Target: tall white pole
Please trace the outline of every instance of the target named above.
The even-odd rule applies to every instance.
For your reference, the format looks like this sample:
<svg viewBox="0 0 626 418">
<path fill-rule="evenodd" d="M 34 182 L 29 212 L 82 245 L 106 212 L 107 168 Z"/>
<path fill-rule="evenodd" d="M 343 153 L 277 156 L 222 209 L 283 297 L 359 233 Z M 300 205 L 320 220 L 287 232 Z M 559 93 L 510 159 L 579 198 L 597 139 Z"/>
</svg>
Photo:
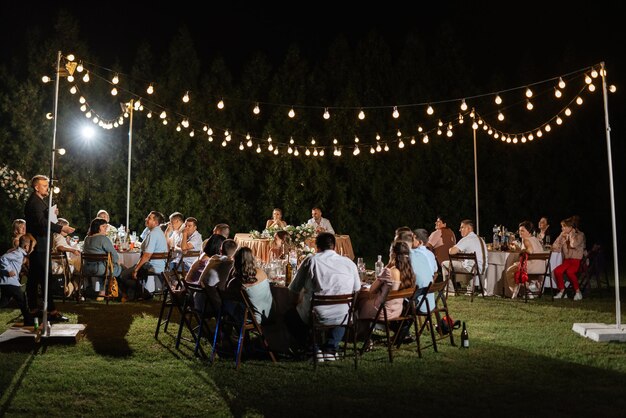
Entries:
<svg viewBox="0 0 626 418">
<path fill-rule="evenodd" d="M 619 280 L 618 261 L 618 252 L 616 226 L 614 187 L 612 163 L 611 143 L 610 132 L 611 130 L 609 122 L 607 92 L 605 68 L 605 63 L 601 61 L 601 72 L 603 92 L 604 110 L 606 136 L 608 168 L 609 174 L 611 211 L 612 229 L 613 259 L 615 277 L 614 278 L 615 288 L 616 310 L 616 328 L 620 330 L 621 326 L 620 290 Z"/>
<path fill-rule="evenodd" d="M 55 88 L 54 113 L 53 124 L 53 134 L 51 154 L 50 185 L 49 183 L 48 208 L 47 233 L 45 255 L 45 277 L 43 301 L 43 313 L 42 324 L 43 330 L 42 335 L 48 338 L 50 331 L 48 324 L 47 310 L 48 308 L 49 278 L 50 256 L 50 249 L 51 235 L 50 220 L 52 213 L 52 198 L 54 187 L 54 173 L 56 146 L 57 123 L 58 109 L 58 102 L 60 78 L 61 51 L 58 51 L 57 62 Z"/>
<path fill-rule="evenodd" d="M 476 234 L 480 237 L 479 226 L 479 214 L 478 191 L 478 185 L 477 162 L 477 150 L 476 133 L 476 129 L 472 129 L 473 133 L 474 160 L 474 167 L 475 189 L 475 202 L 476 224 Z"/>
<path fill-rule="evenodd" d="M 131 175 L 132 148 L 132 141 L 133 121 L 134 101 L 132 98 L 129 104 L 130 117 L 129 130 L 128 136 L 129 138 L 128 147 L 128 163 L 127 186 L 127 196 L 126 219 L 126 226 L 127 234 L 130 234 L 131 229 L 129 224 L 130 202 Z"/>
</svg>

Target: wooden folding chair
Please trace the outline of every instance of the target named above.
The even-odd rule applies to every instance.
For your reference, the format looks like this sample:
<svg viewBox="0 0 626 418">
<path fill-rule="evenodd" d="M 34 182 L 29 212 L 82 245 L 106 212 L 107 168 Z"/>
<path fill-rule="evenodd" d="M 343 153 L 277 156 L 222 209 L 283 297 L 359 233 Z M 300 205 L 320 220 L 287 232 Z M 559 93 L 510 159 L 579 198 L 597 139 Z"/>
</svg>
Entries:
<svg viewBox="0 0 626 418">
<path fill-rule="evenodd" d="M 520 295 L 524 297 L 524 302 L 527 303 L 530 295 L 538 298 L 542 296 L 544 291 L 546 281 L 550 281 L 552 276 L 550 262 L 550 252 L 544 253 L 529 253 L 527 256 L 527 262 L 536 261 L 543 261 L 545 268 L 543 272 L 539 273 L 528 273 L 528 282 L 519 284 L 520 288 Z M 535 290 L 531 290 L 529 286 L 532 281 L 537 281 L 541 285 Z M 552 288 L 552 300 L 554 300 L 554 288 Z"/>
<path fill-rule="evenodd" d="M 175 345 L 178 350 L 181 342 L 184 339 L 182 335 L 183 330 L 186 326 L 192 337 L 189 341 L 194 344 L 194 354 L 206 358 L 208 357 L 201 345 L 202 333 L 205 329 L 207 336 L 210 332 L 208 321 L 214 315 L 213 311 L 209 309 L 209 304 L 208 300 L 200 310 L 195 304 L 195 294 L 204 294 L 204 288 L 199 284 L 189 283 L 181 280 L 181 288 L 173 292 L 181 292 L 183 300 L 182 310 L 180 310 L 181 316 Z"/>
<path fill-rule="evenodd" d="M 171 271 L 165 271 L 160 274 L 163 284 L 163 291 L 162 302 L 155 332 L 155 339 L 158 339 L 159 332 L 162 326 L 164 332 L 166 332 L 171 319 L 172 312 L 175 308 L 179 313 L 182 316 L 185 295 L 184 290 L 177 289 L 178 283 L 178 279 L 176 273 Z M 166 317 L 164 319 L 164 314 L 167 309 Z"/>
<path fill-rule="evenodd" d="M 434 327 L 432 319 L 434 315 L 434 324 L 440 324 L 443 317 L 449 318 L 451 317 L 449 311 L 446 298 L 448 286 L 448 280 L 440 282 L 432 283 L 427 293 L 434 295 L 434 306 L 430 306 L 430 302 L 427 301 L 431 319 L 430 325 Z M 454 341 L 452 324 L 449 325 L 449 334 L 444 334 L 440 326 L 436 327 L 438 335 L 436 339 L 438 341 L 449 338 L 452 346 L 456 345 Z"/>
<path fill-rule="evenodd" d="M 165 286 L 162 282 L 160 290 L 158 288 L 157 283 L 157 279 L 161 275 L 158 273 L 151 274 L 147 274 L 144 278 L 139 279 L 140 289 L 140 294 L 142 298 L 144 296 L 146 283 L 149 277 L 153 277 L 155 285 L 155 289 L 152 293 L 152 297 L 159 296 L 163 299 L 163 293 Z M 164 271 L 169 271 L 169 263 L 171 259 L 172 254 L 171 250 L 167 252 L 157 253 L 152 253 L 150 260 L 165 260 L 165 266 Z"/>
<path fill-rule="evenodd" d="M 218 290 L 222 303 L 217 319 L 216 327 L 214 333 L 213 344 L 210 362 L 214 361 L 219 336 L 220 340 L 219 345 L 223 347 L 222 335 L 225 328 L 230 325 L 237 329 L 238 333 L 237 345 L 234 353 L 236 370 L 238 370 L 241 363 L 243 348 L 246 339 L 250 342 L 250 334 L 256 334 L 260 339 L 272 362 L 276 364 L 276 358 L 273 352 L 270 348 L 262 329 L 255 316 L 255 309 L 248 296 L 244 288 L 233 294 Z M 225 303 L 230 303 L 235 305 L 239 304 L 243 311 L 241 317 L 237 317 L 229 312 L 225 307 Z"/>
<path fill-rule="evenodd" d="M 105 299 L 107 305 L 112 297 L 109 292 L 109 282 L 114 276 L 113 271 L 113 267 L 110 254 L 97 254 L 81 253 L 81 262 L 80 275 L 77 296 L 79 302 L 82 298 L 82 292 L 86 285 L 86 279 L 93 277 L 98 277 L 103 279 L 103 287 L 105 290 Z M 87 275 L 85 272 L 85 263 L 104 263 L 105 266 L 105 270 L 104 274 L 98 275 L 91 274 Z"/>
<path fill-rule="evenodd" d="M 175 270 L 178 275 L 180 280 L 184 280 L 187 273 L 186 265 L 184 261 L 185 258 L 195 258 L 196 260 L 201 256 L 201 251 L 188 250 L 188 251 L 183 252 L 180 261 L 176 266 Z M 171 261 L 172 254 L 170 256 L 170 260 L 168 260 L 168 266 Z"/>
<path fill-rule="evenodd" d="M 471 296 L 471 302 L 473 302 L 475 291 L 475 278 L 478 277 L 479 286 L 481 294 L 484 298 L 484 288 L 483 284 L 484 282 L 483 275 L 486 269 L 483 267 L 483 274 L 478 267 L 477 257 L 475 252 L 470 253 L 465 253 L 449 254 L 450 268 L 449 279 L 454 288 L 455 295 L 458 295 L 457 282 L 457 275 L 470 276 Z M 462 262 L 466 260 L 473 261 L 470 271 L 464 270 L 459 270 L 455 268 L 454 261 Z"/>
<path fill-rule="evenodd" d="M 366 336 L 364 344 L 360 351 L 361 355 L 365 351 L 370 339 L 376 325 L 383 325 L 385 332 L 389 362 L 393 362 L 393 346 L 399 347 L 402 343 L 399 339 L 400 334 L 404 334 L 400 332 L 405 322 L 410 321 L 408 330 L 410 335 L 410 327 L 413 326 L 416 334 L 416 342 L 418 355 L 421 357 L 421 350 L 419 336 L 420 329 L 418 324 L 415 301 L 418 288 L 410 288 L 401 290 L 388 292 L 384 302 L 380 305 Z M 406 300 L 407 304 L 399 317 L 389 319 L 386 307 L 386 302 L 398 299 Z M 395 322 L 396 326 L 392 326 Z"/>
<path fill-rule="evenodd" d="M 341 327 L 345 329 L 343 349 L 343 357 L 346 357 L 348 343 L 347 338 L 351 338 L 355 369 L 357 368 L 358 356 L 356 338 L 356 328 L 354 318 L 354 313 L 357 292 L 353 292 L 349 294 L 331 295 L 325 295 L 313 293 L 310 306 L 310 316 L 313 347 L 318 347 L 317 340 L 318 335 L 336 327 Z M 325 306 L 337 306 L 340 305 L 347 305 L 347 313 L 339 324 L 324 324 L 320 319 L 315 308 Z M 317 366 L 317 358 L 314 358 L 313 364 L 315 369 Z"/>
<path fill-rule="evenodd" d="M 62 280 L 62 284 L 59 286 L 62 296 L 62 300 L 64 304 L 66 297 L 72 296 L 70 295 L 66 295 L 66 290 L 71 280 L 71 272 L 67 255 L 65 252 L 53 252 L 50 254 L 50 258 L 52 265 L 56 264 L 60 266 L 62 270 L 60 273 L 54 273 L 51 269 L 50 274 L 50 278 L 54 280 Z"/>
</svg>

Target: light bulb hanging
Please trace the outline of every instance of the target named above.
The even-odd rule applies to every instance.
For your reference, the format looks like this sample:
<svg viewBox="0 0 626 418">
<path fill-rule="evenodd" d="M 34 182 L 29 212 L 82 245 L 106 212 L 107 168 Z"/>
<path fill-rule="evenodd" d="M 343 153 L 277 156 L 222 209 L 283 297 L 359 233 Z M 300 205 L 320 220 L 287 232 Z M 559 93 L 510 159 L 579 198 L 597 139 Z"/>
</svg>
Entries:
<svg viewBox="0 0 626 418">
<path fill-rule="evenodd" d="M 253 109 L 253 114 L 257 115 L 260 114 L 260 108 L 258 102 Z"/>
<path fill-rule="evenodd" d="M 330 114 L 327 107 L 326 109 L 325 107 L 325 110 L 323 114 L 323 118 L 326 120 L 330 119 Z"/>
<path fill-rule="evenodd" d="M 431 105 L 429 105 L 426 112 L 427 112 L 428 115 L 432 115 L 434 114 L 434 110 Z"/>
<path fill-rule="evenodd" d="M 116 85 L 119 83 L 119 77 L 116 73 L 112 79 L 112 83 Z"/>
<path fill-rule="evenodd" d="M 462 99 L 461 106 L 460 104 L 460 108 L 462 111 L 466 111 L 468 108 L 467 104 L 466 103 L 465 99 Z"/>
<path fill-rule="evenodd" d="M 500 95 L 498 94 L 497 94 L 494 100 L 497 105 L 498 105 L 502 104 L 502 100 L 503 101 Z"/>
<path fill-rule="evenodd" d="M 89 72 L 87 71 L 84 75 L 82 79 L 85 83 L 89 82 L 90 80 Z"/>
<path fill-rule="evenodd" d="M 399 111 L 398 111 L 396 106 L 394 106 L 394 109 L 392 114 L 393 118 L 397 119 L 399 116 Z"/>
<path fill-rule="evenodd" d="M 295 112 L 293 108 L 293 107 L 289 110 L 288 115 L 290 118 L 294 118 L 295 116 Z"/>
<path fill-rule="evenodd" d="M 361 111 L 358 114 L 358 119 L 363 120 L 365 119 L 365 114 L 363 110 L 359 110 Z"/>
<path fill-rule="evenodd" d="M 223 109 L 225 105 L 223 99 L 219 99 L 221 100 L 217 103 L 217 108 L 221 110 Z"/>
<path fill-rule="evenodd" d="M 149 94 L 150 95 L 154 93 L 154 88 L 152 82 L 148 87 L 146 91 L 148 95 Z"/>
<path fill-rule="evenodd" d="M 188 103 L 190 100 L 189 92 L 188 90 L 182 98 L 182 100 L 184 103 Z"/>
</svg>

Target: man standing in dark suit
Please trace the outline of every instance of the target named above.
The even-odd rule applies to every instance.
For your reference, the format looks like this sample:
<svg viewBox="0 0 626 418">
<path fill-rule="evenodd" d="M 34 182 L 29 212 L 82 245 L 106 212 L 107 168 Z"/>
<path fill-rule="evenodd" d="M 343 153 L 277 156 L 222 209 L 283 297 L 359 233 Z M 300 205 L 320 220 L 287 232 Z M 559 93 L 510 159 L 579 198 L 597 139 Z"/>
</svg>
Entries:
<svg viewBox="0 0 626 418">
<path fill-rule="evenodd" d="M 38 286 L 41 285 L 44 289 L 46 276 L 45 273 L 46 255 L 46 251 L 50 252 L 50 244 L 47 240 L 47 233 L 48 225 L 51 229 L 50 236 L 54 232 L 59 233 L 64 232 L 71 235 L 76 229 L 67 225 L 63 226 L 49 222 L 48 209 L 48 205 L 45 199 L 49 194 L 49 178 L 43 175 L 35 175 L 31 181 L 31 185 L 33 188 L 33 192 L 27 201 L 25 207 L 25 215 L 27 232 L 33 235 L 37 242 L 36 246 L 30 257 L 30 267 L 26 289 L 29 307 L 34 315 L 38 313 Z M 53 299 L 48 292 L 48 319 L 53 322 L 56 321 L 66 321 L 69 319 L 56 310 Z"/>
</svg>

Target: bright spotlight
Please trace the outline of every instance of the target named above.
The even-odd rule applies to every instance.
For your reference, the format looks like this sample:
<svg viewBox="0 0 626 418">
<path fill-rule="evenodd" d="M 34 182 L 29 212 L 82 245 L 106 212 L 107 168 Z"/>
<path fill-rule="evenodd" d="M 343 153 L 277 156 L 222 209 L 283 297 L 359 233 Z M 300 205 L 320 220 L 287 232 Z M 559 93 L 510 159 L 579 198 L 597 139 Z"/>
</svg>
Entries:
<svg viewBox="0 0 626 418">
<path fill-rule="evenodd" d="M 84 138 L 88 140 L 91 140 L 95 135 L 95 131 L 92 127 L 88 126 L 84 126 L 86 127 L 83 127 L 81 133 Z"/>
</svg>

